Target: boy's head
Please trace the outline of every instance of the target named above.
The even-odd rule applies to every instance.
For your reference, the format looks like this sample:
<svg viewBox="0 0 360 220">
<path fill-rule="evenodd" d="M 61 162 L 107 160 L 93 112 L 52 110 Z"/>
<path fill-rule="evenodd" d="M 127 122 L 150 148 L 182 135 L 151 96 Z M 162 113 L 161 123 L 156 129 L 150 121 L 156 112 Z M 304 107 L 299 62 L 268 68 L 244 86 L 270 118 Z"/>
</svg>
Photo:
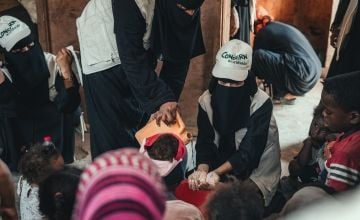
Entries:
<svg viewBox="0 0 360 220">
<path fill-rule="evenodd" d="M 252 183 L 248 181 L 241 182 L 236 180 L 234 183 L 228 183 L 224 186 L 218 189 L 209 199 L 205 207 L 207 219 L 212 220 L 218 220 L 216 219 L 227 220 L 239 219 L 246 220 L 261 220 L 263 216 L 264 207 L 264 203 L 263 199 L 258 191 L 260 190 Z"/>
<path fill-rule="evenodd" d="M 325 125 L 333 132 L 346 132 L 358 128 L 360 124 L 360 71 L 344 74 L 330 78 L 326 79 L 324 83 L 324 87 L 321 98 L 321 102 L 324 107 L 323 113 Z"/>
<path fill-rule="evenodd" d="M 324 143 L 326 140 L 327 135 L 330 133 L 328 128 L 325 126 L 324 119 L 322 115 L 322 113 L 324 108 L 320 103 L 314 110 L 313 119 L 311 123 L 309 131 L 309 135 L 312 139 L 312 140 L 317 142 L 318 146 L 321 147 Z"/>
<path fill-rule="evenodd" d="M 45 180 L 40 183 L 39 188 L 39 208 L 41 212 L 51 220 L 70 220 L 75 200 L 75 197 L 81 173 L 80 169 L 72 167 L 65 167 L 64 169 L 56 172 L 47 177 Z"/>
<path fill-rule="evenodd" d="M 180 138 L 173 134 L 167 133 L 162 134 L 157 134 L 150 137 L 146 138 L 145 142 L 141 148 L 140 147 L 140 152 L 143 153 L 151 159 L 155 164 L 157 166 L 161 176 L 166 176 L 181 162 L 183 157 L 185 156 L 186 150 L 185 146 L 183 142 Z"/>
<path fill-rule="evenodd" d="M 21 159 L 19 167 L 20 167 L 20 171 L 23 176 L 29 183 L 33 183 L 37 184 L 40 182 L 53 172 L 62 169 L 64 165 L 64 161 L 62 156 L 60 152 L 52 145 L 46 146 L 41 143 L 39 143 L 30 147 L 28 151 L 27 150 Z"/>
<path fill-rule="evenodd" d="M 168 161 L 172 162 L 172 161 L 176 156 L 178 152 L 179 144 L 180 140 L 173 135 L 171 134 L 163 134 L 161 135 L 156 135 L 152 137 L 148 138 L 145 144 L 145 147 L 150 158 L 155 160 Z"/>
</svg>

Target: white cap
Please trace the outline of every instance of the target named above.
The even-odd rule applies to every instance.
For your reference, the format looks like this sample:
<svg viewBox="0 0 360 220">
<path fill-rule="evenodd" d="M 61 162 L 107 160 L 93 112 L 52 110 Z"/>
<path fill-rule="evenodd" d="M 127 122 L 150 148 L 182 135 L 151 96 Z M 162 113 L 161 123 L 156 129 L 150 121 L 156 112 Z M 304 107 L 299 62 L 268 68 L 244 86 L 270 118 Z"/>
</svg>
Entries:
<svg viewBox="0 0 360 220">
<path fill-rule="evenodd" d="M 24 38 L 30 35 L 31 31 L 30 29 L 25 23 L 14 17 L 5 15 L 0 17 L 0 46 L 4 48 L 8 51 L 10 51 L 15 45 L 17 43 Z"/>
<path fill-rule="evenodd" d="M 216 63 L 212 71 L 212 75 L 215 77 L 228 79 L 236 81 L 243 81 L 247 78 L 249 69 L 250 70 L 252 62 L 252 49 L 250 45 L 242 41 L 234 39 L 228 42 L 221 47 L 216 56 Z"/>
</svg>

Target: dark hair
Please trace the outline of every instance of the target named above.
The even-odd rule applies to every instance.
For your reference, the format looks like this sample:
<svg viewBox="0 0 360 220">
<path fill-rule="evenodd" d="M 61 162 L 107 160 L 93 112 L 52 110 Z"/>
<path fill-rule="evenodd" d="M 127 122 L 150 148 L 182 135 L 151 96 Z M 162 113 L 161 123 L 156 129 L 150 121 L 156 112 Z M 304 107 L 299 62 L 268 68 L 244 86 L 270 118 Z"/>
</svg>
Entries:
<svg viewBox="0 0 360 220">
<path fill-rule="evenodd" d="M 322 103 L 320 103 L 314 108 L 313 117 L 314 118 L 318 118 L 323 117 L 322 113 L 324 109 L 324 107 Z"/>
<path fill-rule="evenodd" d="M 82 170 L 74 167 L 65 167 L 63 170 L 57 171 L 53 173 L 49 176 L 43 181 L 39 185 L 39 209 L 41 213 L 49 218 L 49 220 L 70 220 L 72 215 L 73 207 L 75 202 L 75 198 L 79 180 Z"/>
<path fill-rule="evenodd" d="M 38 183 L 42 180 L 46 178 L 48 175 L 54 171 L 51 165 L 51 159 L 56 158 L 61 155 L 59 151 L 52 145 L 46 146 L 41 143 L 37 143 L 29 148 L 24 154 L 21 159 L 19 165 L 20 172 L 26 180 L 30 183 Z"/>
<path fill-rule="evenodd" d="M 151 147 L 147 149 L 147 152 L 150 157 L 151 158 L 157 160 L 164 160 L 162 161 L 174 159 L 176 155 L 177 154 L 179 142 L 177 138 L 170 134 L 165 134 L 160 136 L 159 136 L 157 140 L 155 141 Z"/>
<path fill-rule="evenodd" d="M 333 99 L 335 103 L 334 104 L 345 111 L 360 111 L 360 71 L 353 72 L 344 74 L 325 79 L 323 91 L 326 95 L 330 95 Z"/>
<path fill-rule="evenodd" d="M 264 201 L 258 189 L 255 184 L 248 181 L 241 182 L 237 180 L 233 183 L 228 183 L 224 186 L 218 189 L 209 199 L 206 205 L 206 213 L 209 220 L 261 220 L 263 216 L 264 208 Z"/>
<path fill-rule="evenodd" d="M 322 103 L 320 103 L 314 108 L 313 117 L 313 118 L 311 122 L 309 130 L 308 135 L 311 136 L 312 129 L 314 129 L 314 126 L 318 123 L 319 123 L 322 118 L 323 120 L 323 116 L 322 113 L 324 109 L 324 105 L 323 107 Z M 325 129 L 325 125 L 324 127 L 321 129 Z"/>
</svg>

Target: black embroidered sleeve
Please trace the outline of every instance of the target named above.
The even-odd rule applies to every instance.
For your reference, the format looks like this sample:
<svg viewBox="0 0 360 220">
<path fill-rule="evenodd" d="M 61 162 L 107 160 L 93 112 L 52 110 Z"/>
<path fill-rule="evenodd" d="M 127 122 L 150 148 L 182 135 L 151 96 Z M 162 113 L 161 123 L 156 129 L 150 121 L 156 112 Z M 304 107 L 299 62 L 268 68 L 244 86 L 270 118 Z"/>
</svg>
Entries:
<svg viewBox="0 0 360 220">
<path fill-rule="evenodd" d="M 175 98 L 171 90 L 156 74 L 153 68 L 153 59 L 148 51 L 145 50 L 143 43 L 143 38 L 146 31 L 146 23 L 135 1 L 133 0 L 113 0 L 114 29 L 122 67 L 124 70 L 133 93 L 136 99 L 147 113 L 151 114 L 156 111 L 158 107 L 166 102 L 175 101 Z"/>
</svg>

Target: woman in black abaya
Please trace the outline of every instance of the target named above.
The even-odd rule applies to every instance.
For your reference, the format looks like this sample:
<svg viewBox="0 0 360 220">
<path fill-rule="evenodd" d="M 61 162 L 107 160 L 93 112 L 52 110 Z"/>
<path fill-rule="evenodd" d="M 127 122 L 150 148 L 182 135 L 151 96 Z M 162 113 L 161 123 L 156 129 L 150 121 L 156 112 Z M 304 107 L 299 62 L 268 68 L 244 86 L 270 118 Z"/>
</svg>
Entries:
<svg viewBox="0 0 360 220">
<path fill-rule="evenodd" d="M 0 50 L 4 54 L 5 60 L 2 71 L 5 76 L 5 80 L 0 85 L 0 116 L 2 124 L 0 124 L 0 139 L 5 145 L 1 156 L 10 167 L 14 170 L 17 166 L 17 161 L 20 148 L 34 143 L 43 141 L 44 136 L 50 135 L 56 147 L 60 149 L 64 157 L 65 162 L 69 163 L 73 162 L 74 132 L 73 117 L 73 113 L 79 104 L 80 98 L 78 91 L 78 84 L 75 79 L 71 70 L 71 56 L 65 51 L 59 51 L 57 61 L 63 76 L 55 75 L 54 83 L 50 83 L 51 76 L 48 65 L 38 39 L 35 27 L 25 9 L 21 5 L 16 7 L 0 12 L 0 18 L 2 22 L 0 28 L 2 31 L 7 30 L 6 34 L 1 36 L 0 41 Z M 48 91 L 55 91 L 55 95 Z"/>
<path fill-rule="evenodd" d="M 156 1 L 153 25 L 152 34 L 153 43 L 152 48 L 156 56 L 164 61 L 159 77 L 172 89 L 177 100 L 179 99 L 185 82 L 191 59 L 205 53 L 205 49 L 202 34 L 200 18 L 201 18 L 200 8 L 204 0 L 161 0 Z"/>
</svg>

